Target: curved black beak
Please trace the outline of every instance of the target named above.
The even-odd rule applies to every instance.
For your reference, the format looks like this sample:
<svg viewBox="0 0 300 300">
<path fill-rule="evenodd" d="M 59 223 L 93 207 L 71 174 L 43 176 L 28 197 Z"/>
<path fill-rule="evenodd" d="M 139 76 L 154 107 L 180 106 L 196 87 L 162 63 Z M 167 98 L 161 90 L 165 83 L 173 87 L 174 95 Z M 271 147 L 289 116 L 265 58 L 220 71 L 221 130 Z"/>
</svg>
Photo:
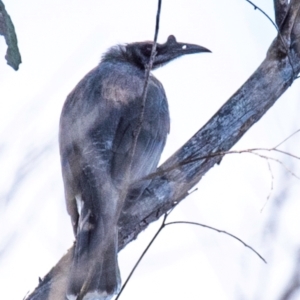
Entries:
<svg viewBox="0 0 300 300">
<path fill-rule="evenodd" d="M 170 35 L 167 40 L 166 43 L 162 44 L 157 44 L 156 51 L 157 53 L 153 64 L 153 68 L 156 68 L 169 62 L 174 59 L 184 55 L 190 54 L 201 53 L 205 52 L 209 53 L 212 52 L 208 49 L 202 46 L 194 44 L 183 43 L 177 42 L 175 37 L 172 35 Z"/>
<path fill-rule="evenodd" d="M 171 51 L 181 53 L 181 55 L 190 54 L 196 53 L 207 52 L 211 53 L 212 52 L 208 49 L 202 46 L 194 44 L 183 43 L 177 42 L 175 36 L 171 35 L 168 38 L 167 42 L 164 45 L 163 43 L 164 47 L 169 47 Z"/>
</svg>

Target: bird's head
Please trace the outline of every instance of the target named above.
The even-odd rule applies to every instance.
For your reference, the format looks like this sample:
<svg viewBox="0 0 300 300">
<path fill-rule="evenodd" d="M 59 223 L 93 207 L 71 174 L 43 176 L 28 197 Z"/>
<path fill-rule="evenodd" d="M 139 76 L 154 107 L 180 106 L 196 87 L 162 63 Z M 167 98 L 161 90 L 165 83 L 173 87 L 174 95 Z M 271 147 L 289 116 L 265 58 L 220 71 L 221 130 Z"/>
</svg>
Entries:
<svg viewBox="0 0 300 300">
<path fill-rule="evenodd" d="M 155 69 L 166 64 L 171 61 L 179 57 L 184 55 L 205 52 L 211 52 L 211 51 L 201 46 L 193 44 L 183 43 L 177 42 L 175 37 L 172 35 L 170 35 L 167 40 L 164 44 L 156 43 L 156 54 L 153 62 L 152 69 Z M 137 65 L 141 68 L 145 69 L 149 62 L 151 54 L 153 43 L 152 41 L 148 41 L 144 42 L 139 42 L 127 44 L 125 47 L 126 49 L 126 53 L 133 63 Z"/>
</svg>

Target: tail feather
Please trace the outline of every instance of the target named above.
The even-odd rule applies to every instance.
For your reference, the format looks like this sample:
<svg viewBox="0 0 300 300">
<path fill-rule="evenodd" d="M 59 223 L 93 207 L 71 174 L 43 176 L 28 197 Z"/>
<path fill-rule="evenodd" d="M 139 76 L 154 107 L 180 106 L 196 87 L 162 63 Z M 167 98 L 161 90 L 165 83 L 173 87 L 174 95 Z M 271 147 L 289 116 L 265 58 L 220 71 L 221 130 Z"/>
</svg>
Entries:
<svg viewBox="0 0 300 300">
<path fill-rule="evenodd" d="M 100 219 L 87 212 L 84 217 L 80 218 L 73 260 L 67 293 L 68 300 L 74 299 L 79 300 L 109 300 L 119 291 L 121 283 L 120 275 L 117 258 L 117 228 L 116 224 L 112 224 L 107 220 L 103 220 L 103 216 L 100 216 Z"/>
</svg>

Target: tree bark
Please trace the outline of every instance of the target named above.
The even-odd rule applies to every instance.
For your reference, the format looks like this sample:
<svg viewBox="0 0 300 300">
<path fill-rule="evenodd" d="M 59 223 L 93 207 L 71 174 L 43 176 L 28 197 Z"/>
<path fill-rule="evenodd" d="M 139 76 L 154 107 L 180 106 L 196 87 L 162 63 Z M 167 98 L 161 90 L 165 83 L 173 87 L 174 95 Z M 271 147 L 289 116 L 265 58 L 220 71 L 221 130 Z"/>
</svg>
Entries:
<svg viewBox="0 0 300 300">
<path fill-rule="evenodd" d="M 288 10 L 289 1 L 287 0 L 274 0 L 275 19 L 277 26 L 280 27 L 285 17 Z"/>
<path fill-rule="evenodd" d="M 254 73 L 245 83 L 197 133 L 161 166 L 151 178 L 151 183 L 138 202 L 126 200 L 126 209 L 121 216 L 119 223 L 119 251 L 123 248 L 151 223 L 159 218 L 171 208 L 175 206 L 189 194 L 189 190 L 196 184 L 208 170 L 221 161 L 223 153 L 229 150 L 244 134 L 248 129 L 260 119 L 293 82 L 300 70 L 300 0 L 291 0 L 289 9 L 282 23 L 280 32 L 271 45 L 265 59 Z M 40 282 L 37 288 L 28 296 L 26 300 L 65 300 L 66 285 L 71 264 L 73 250 L 73 246 L 68 252 L 46 276 Z"/>
</svg>

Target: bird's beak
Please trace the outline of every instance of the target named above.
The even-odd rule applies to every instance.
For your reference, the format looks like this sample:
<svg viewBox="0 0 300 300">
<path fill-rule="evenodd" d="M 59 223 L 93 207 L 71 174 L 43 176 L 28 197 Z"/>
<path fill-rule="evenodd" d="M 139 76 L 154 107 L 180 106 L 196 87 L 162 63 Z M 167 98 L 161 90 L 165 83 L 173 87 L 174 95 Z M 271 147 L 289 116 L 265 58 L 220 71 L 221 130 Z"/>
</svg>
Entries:
<svg viewBox="0 0 300 300">
<path fill-rule="evenodd" d="M 177 43 L 178 47 L 179 48 L 174 50 L 183 54 L 180 55 L 190 54 L 206 52 L 210 53 L 212 52 L 208 49 L 199 45 L 193 44 L 181 43 Z"/>
<path fill-rule="evenodd" d="M 177 53 L 178 53 L 179 56 L 189 54 L 199 53 L 206 52 L 210 53 L 212 52 L 208 49 L 202 46 L 194 44 L 184 43 L 177 42 L 175 37 L 172 35 L 171 34 L 168 38 L 167 42 L 163 45 L 168 48 L 170 52 Z"/>
<path fill-rule="evenodd" d="M 156 51 L 157 52 L 153 66 L 153 68 L 155 68 L 165 64 L 181 56 L 189 54 L 202 53 L 206 52 L 208 53 L 212 52 L 210 50 L 202 46 L 194 44 L 183 43 L 177 42 L 175 37 L 171 34 L 168 38 L 167 42 L 163 44 L 157 44 Z"/>
</svg>

